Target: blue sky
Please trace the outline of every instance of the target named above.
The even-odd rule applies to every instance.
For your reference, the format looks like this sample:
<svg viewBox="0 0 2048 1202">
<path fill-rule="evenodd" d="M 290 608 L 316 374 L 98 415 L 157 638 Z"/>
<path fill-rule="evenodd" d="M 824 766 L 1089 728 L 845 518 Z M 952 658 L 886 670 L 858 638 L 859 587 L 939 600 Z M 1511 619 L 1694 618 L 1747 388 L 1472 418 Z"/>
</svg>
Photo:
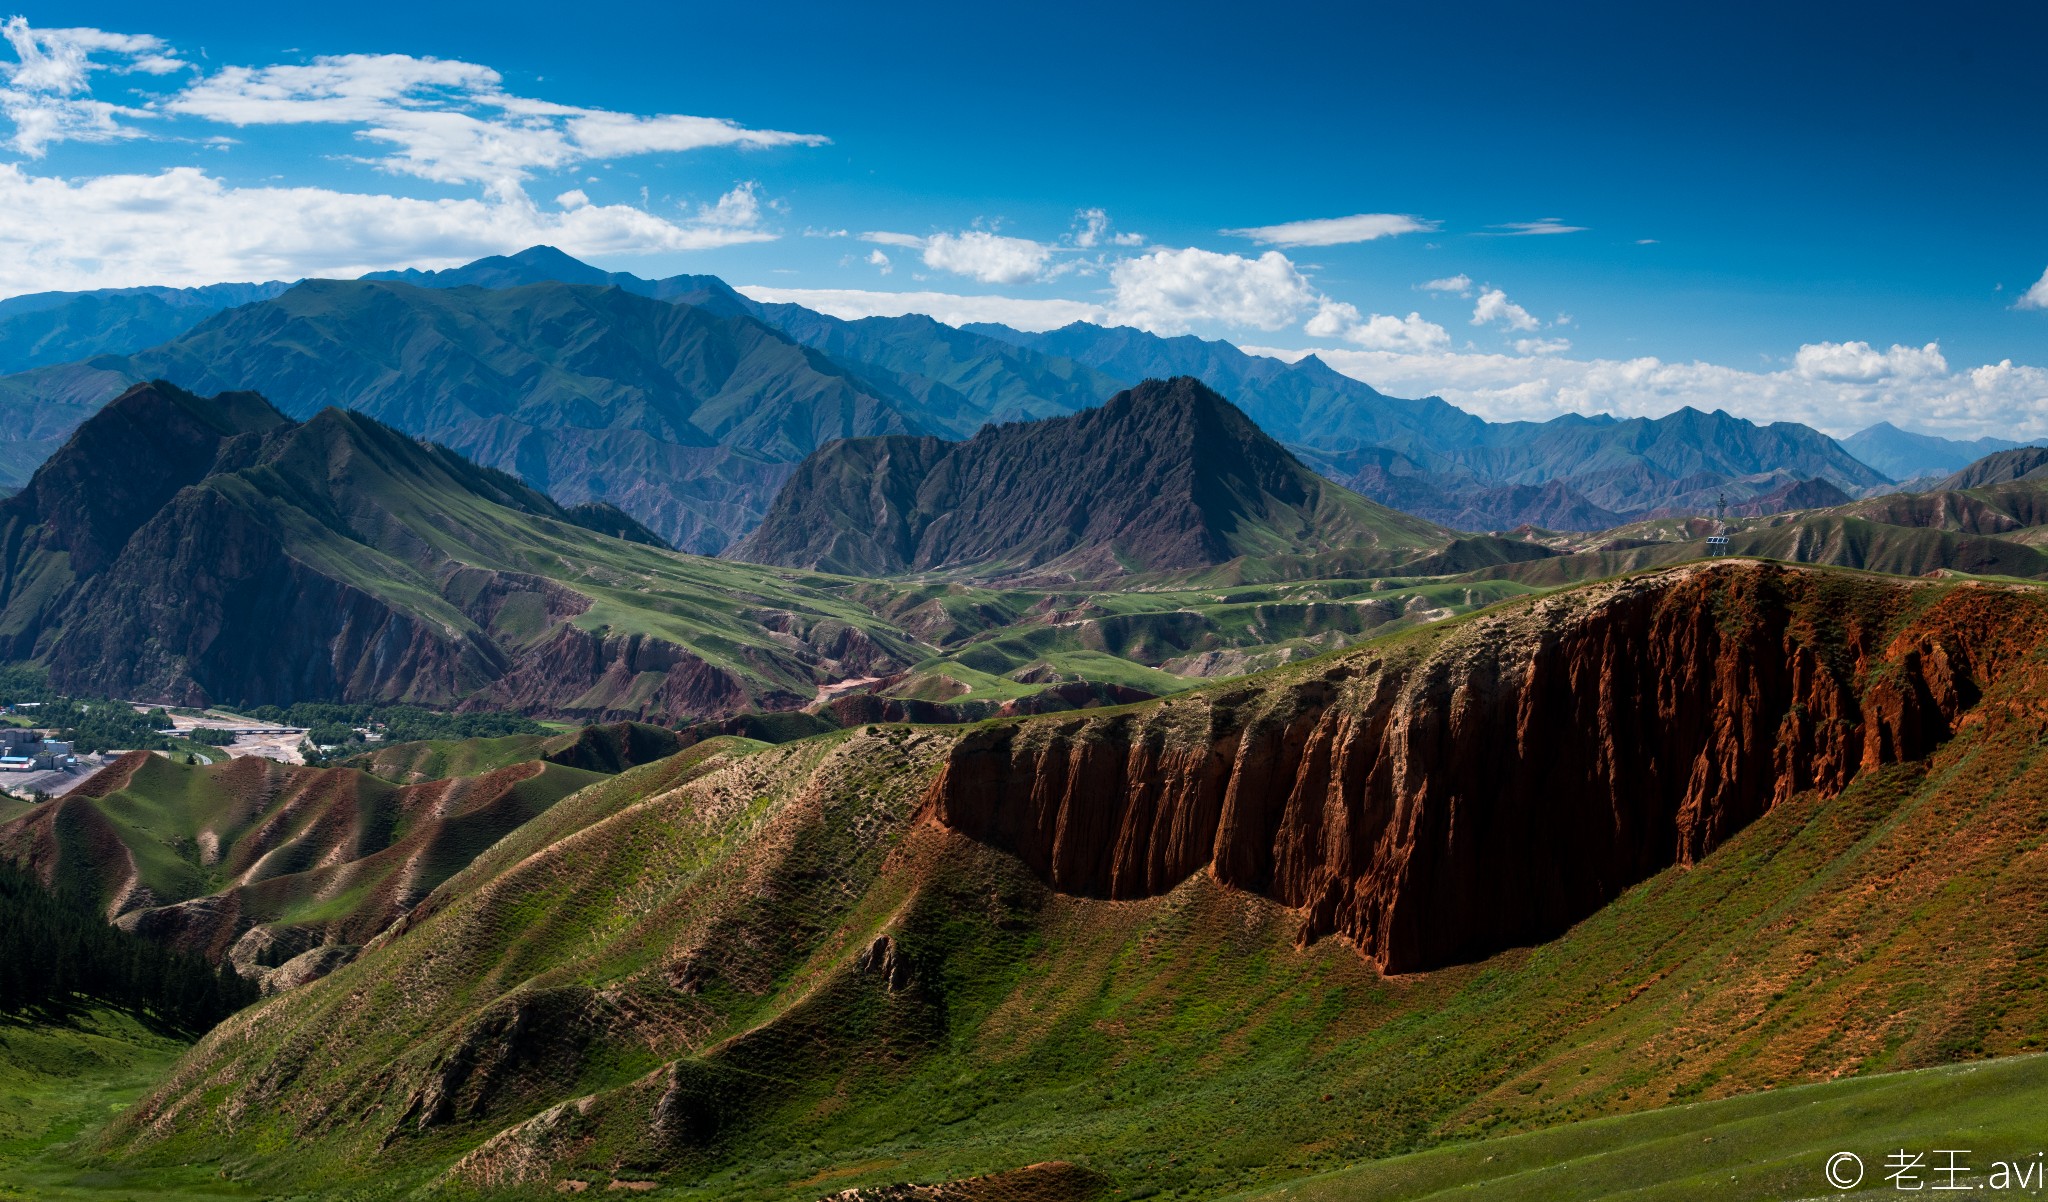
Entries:
<svg viewBox="0 0 2048 1202">
<path fill-rule="evenodd" d="M 1294 353 L 1309 350 L 1395 394 L 1437 393 L 1493 417 L 1544 417 L 1563 411 L 1663 412 L 1684 402 L 1847 432 L 1878 419 L 1949 434 L 2048 435 L 2048 120 L 2038 83 L 2048 10 L 2035 5 L 1691 6 L 1232 6 L 676 5 L 577 11 L 538 5 L 166 6 L 110 3 L 27 6 L 0 55 L 0 202 L 19 219 L 0 231 L 0 291 L 321 274 L 454 262 L 544 239 L 600 264 L 656 275 L 690 270 L 848 315 L 914 309 L 1043 325 L 1079 315 Z"/>
</svg>

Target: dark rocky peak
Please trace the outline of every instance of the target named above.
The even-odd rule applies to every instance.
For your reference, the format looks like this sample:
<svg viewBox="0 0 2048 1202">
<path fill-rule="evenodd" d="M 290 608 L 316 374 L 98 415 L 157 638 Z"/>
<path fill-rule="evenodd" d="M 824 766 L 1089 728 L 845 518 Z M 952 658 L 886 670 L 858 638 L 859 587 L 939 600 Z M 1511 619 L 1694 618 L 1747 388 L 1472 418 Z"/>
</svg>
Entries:
<svg viewBox="0 0 2048 1202">
<path fill-rule="evenodd" d="M 197 396 L 161 380 L 134 385 L 79 428 L 38 471 L 24 490 L 3 504 L 7 516 L 43 526 L 46 547 L 69 552 L 72 571 L 86 576 L 106 565 L 129 537 L 178 491 L 211 473 L 227 444 L 289 425 L 288 419 L 255 392 L 227 392 L 211 398 Z"/>
<path fill-rule="evenodd" d="M 1936 490 L 1961 490 L 1986 487 L 2022 479 L 2034 479 L 2048 476 L 2048 447 L 2025 446 L 1990 454 L 1972 463 L 1939 483 Z"/>
</svg>

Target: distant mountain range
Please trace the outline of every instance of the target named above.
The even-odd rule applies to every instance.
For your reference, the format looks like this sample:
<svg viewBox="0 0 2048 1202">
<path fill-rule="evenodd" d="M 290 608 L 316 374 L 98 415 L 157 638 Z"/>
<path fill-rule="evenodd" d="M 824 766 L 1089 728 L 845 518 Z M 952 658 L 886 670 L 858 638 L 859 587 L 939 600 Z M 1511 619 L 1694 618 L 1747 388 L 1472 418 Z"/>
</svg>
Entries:
<svg viewBox="0 0 2048 1202">
<path fill-rule="evenodd" d="M 990 426 L 961 443 L 902 436 L 838 441 L 808 457 L 779 495 L 762 525 L 726 553 L 735 559 L 864 575 L 970 570 L 984 578 L 1016 574 L 1098 580 L 1130 572 L 1165 572 L 1218 565 L 1239 558 L 1375 549 L 1406 558 L 1451 541 L 1451 533 L 1348 492 L 1311 472 L 1235 407 L 1194 377 L 1147 381 L 1094 409 L 1068 416 Z"/>
<path fill-rule="evenodd" d="M 1888 422 L 1881 422 L 1842 440 L 1842 446 L 1858 459 L 1899 482 L 1945 477 L 1962 469 L 1972 462 L 1989 454 L 2021 445 L 2004 439 L 1988 437 L 1971 440 L 1956 440 L 1906 431 Z"/>
<path fill-rule="evenodd" d="M 298 418 L 341 403 L 518 475 L 564 502 L 611 501 L 679 548 L 714 554 L 754 529 L 798 459 L 835 438 L 897 434 L 963 440 L 988 424 L 1057 416 L 1090 408 L 1147 377 L 1196 376 L 1315 470 L 1364 496 L 1450 528 L 1598 530 L 1657 514 L 1757 505 L 1804 481 L 1820 480 L 1854 497 L 1934 466 L 1956 471 L 1982 448 L 1876 426 L 1854 438 L 1854 453 L 1810 428 L 1687 409 L 1658 419 L 1565 416 L 1548 422 L 1489 423 L 1438 398 L 1393 399 L 1309 356 L 1296 363 L 1246 353 L 1227 343 L 1079 323 L 1039 334 L 989 324 L 952 328 L 920 316 L 845 321 L 796 306 L 757 303 L 713 277 L 684 275 L 655 281 L 595 268 L 549 247 L 443 270 L 390 272 L 359 280 L 48 295 L 0 303 L 0 330 L 16 328 L 23 350 L 0 366 L 34 366 L 0 380 L 0 485 L 19 485 L 85 416 L 129 384 L 161 376 L 193 390 L 257 389 Z M 153 348 L 141 340 L 185 326 Z"/>
<path fill-rule="evenodd" d="M 230 283 L 191 288 L 144 287 L 28 294 L 0 300 L 0 375 L 105 354 L 122 354 L 174 338 L 217 311 L 278 296 L 292 285 L 283 281 L 263 283 Z"/>
</svg>

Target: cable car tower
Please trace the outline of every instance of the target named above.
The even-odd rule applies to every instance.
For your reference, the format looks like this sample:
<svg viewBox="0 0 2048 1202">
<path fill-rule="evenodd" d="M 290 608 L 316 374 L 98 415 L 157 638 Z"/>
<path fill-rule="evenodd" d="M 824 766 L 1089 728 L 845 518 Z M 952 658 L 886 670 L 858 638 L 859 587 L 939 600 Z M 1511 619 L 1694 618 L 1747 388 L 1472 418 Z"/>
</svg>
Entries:
<svg viewBox="0 0 2048 1202">
<path fill-rule="evenodd" d="M 1709 556 L 1718 556 L 1727 553 L 1729 542 L 1728 528 L 1725 516 L 1726 504 L 1725 493 L 1720 493 L 1717 498 L 1716 523 L 1715 531 L 1706 539 Z"/>
</svg>

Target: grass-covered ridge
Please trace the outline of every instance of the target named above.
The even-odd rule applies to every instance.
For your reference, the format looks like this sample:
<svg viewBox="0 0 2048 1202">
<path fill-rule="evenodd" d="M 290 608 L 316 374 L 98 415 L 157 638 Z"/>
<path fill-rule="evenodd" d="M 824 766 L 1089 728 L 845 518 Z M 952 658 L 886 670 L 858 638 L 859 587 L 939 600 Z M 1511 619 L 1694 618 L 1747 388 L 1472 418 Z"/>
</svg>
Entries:
<svg viewBox="0 0 2048 1202">
<path fill-rule="evenodd" d="M 209 1162 L 231 1179 L 275 1190 L 338 1188 L 391 1197 L 425 1183 L 527 1196 L 575 1182 L 658 1181 L 664 1197 L 810 1199 L 849 1186 L 958 1179 L 1049 1159 L 1082 1163 L 1124 1192 L 1211 1198 L 1431 1147 L 1826 1079 L 2031 1052 L 2048 1022 L 2042 838 L 2048 779 L 2031 692 L 2048 668 L 2030 659 L 1927 759 L 1864 774 L 1836 797 L 1797 793 L 1693 867 L 1659 873 L 1551 943 L 1432 973 L 1385 977 L 1339 939 L 1300 944 L 1300 916 L 1200 875 L 1150 901 L 1104 902 L 1051 893 L 1016 860 L 917 818 L 920 799 L 959 731 L 877 725 L 771 748 L 721 740 L 593 784 L 526 823 L 448 880 L 348 968 L 241 1016 L 208 1038 L 145 1105 L 97 1146 L 133 1165 Z M 1457 627 L 1443 623 L 1371 645 L 1374 656 L 1423 654 Z M 1215 689 L 1278 688 L 1329 666 L 1321 661 Z M 1915 585 L 1908 617 L 1972 586 Z"/>
</svg>

